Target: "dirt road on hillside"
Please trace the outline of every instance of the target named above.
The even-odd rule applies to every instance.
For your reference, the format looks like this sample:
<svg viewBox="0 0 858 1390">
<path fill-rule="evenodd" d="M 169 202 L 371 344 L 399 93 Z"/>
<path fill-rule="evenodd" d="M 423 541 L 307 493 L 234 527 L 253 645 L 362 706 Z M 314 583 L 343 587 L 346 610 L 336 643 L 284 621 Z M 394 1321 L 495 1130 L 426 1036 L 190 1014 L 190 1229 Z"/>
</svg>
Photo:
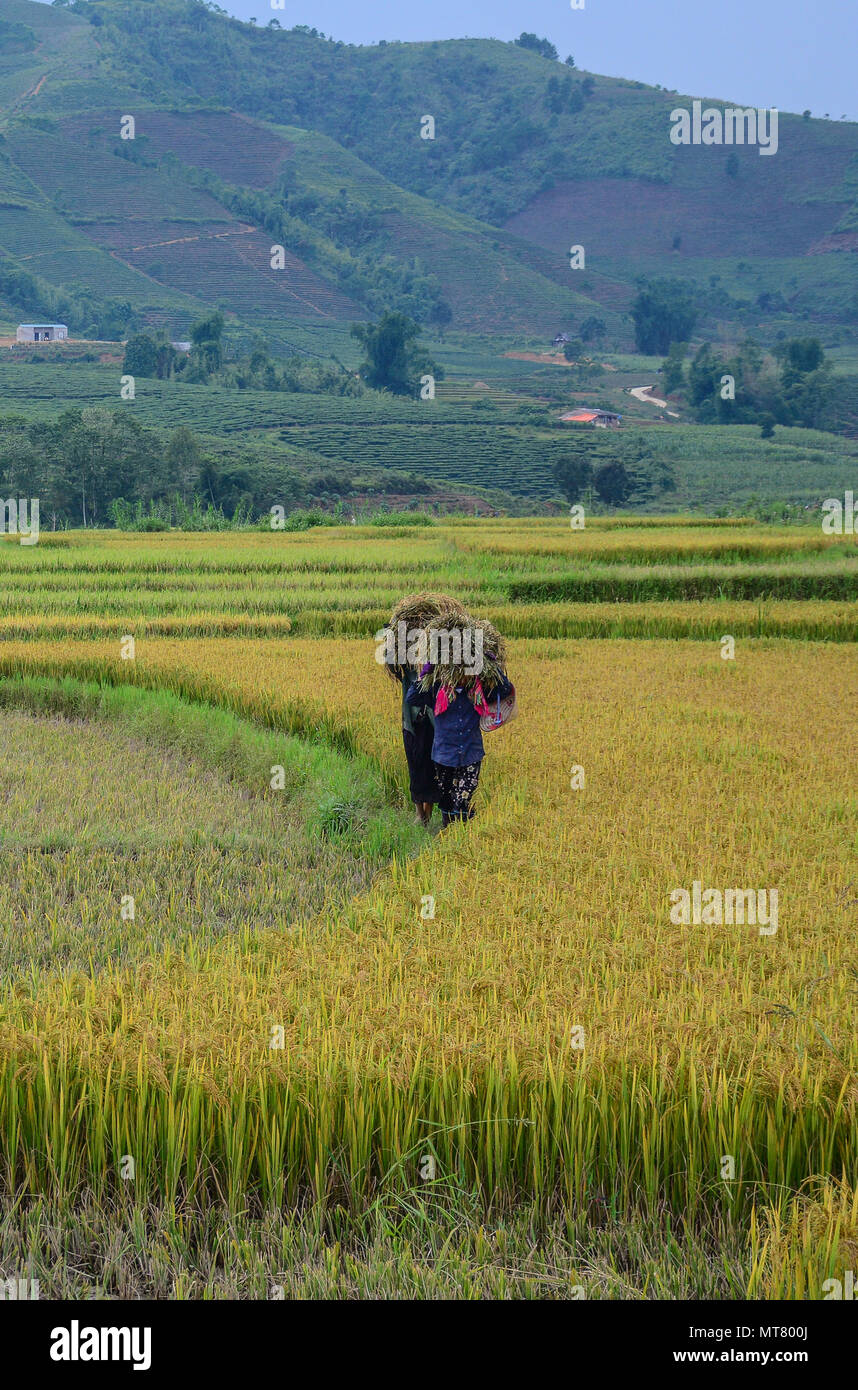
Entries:
<svg viewBox="0 0 858 1390">
<path fill-rule="evenodd" d="M 674 418 L 679 418 L 677 412 L 668 409 L 667 402 L 653 395 L 654 386 L 640 386 L 642 387 L 630 388 L 630 394 L 640 401 L 652 404 L 665 410 L 667 414 Z"/>
</svg>

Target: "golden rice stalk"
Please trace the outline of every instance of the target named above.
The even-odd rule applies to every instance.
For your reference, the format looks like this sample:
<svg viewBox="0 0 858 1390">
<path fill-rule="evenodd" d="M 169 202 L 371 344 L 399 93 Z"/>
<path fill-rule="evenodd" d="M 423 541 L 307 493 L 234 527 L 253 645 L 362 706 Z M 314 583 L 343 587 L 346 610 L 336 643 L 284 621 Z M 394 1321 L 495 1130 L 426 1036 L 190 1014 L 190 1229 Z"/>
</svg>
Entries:
<svg viewBox="0 0 858 1390">
<path fill-rule="evenodd" d="M 458 608 L 441 612 L 428 623 L 426 629 L 431 644 L 433 633 L 447 633 L 449 653 L 445 660 L 443 647 L 441 653 L 442 659 L 421 679 L 421 689 L 426 690 L 440 685 L 449 692 L 459 688 L 470 691 L 480 682 L 485 693 L 489 693 L 502 683 L 505 676 L 504 664 L 506 653 L 506 645 L 500 633 L 488 620 L 474 619 L 468 614 L 459 612 Z M 478 630 L 483 633 L 483 660 L 481 673 L 473 670 L 476 649 L 474 635 Z M 460 660 L 454 660 L 456 632 L 460 637 Z"/>
<path fill-rule="evenodd" d="M 394 606 L 390 621 L 391 626 L 404 619 L 412 627 L 423 628 L 435 617 L 442 612 L 456 613 L 460 616 L 465 616 L 465 610 L 462 604 L 452 596 L 439 592 L 426 591 L 402 597 Z"/>
<path fill-rule="evenodd" d="M 398 623 L 404 621 L 409 631 L 425 629 L 432 619 L 443 613 L 459 618 L 465 617 L 465 609 L 455 597 L 439 592 L 426 591 L 402 597 L 394 606 L 388 626 L 395 631 Z M 385 669 L 392 678 L 402 680 L 407 673 L 405 667 L 394 663 L 387 663 Z"/>
<path fill-rule="evenodd" d="M 483 646 L 485 655 L 505 671 L 507 652 L 505 639 L 495 626 L 487 619 L 475 619 L 472 626 L 483 631 Z"/>
</svg>

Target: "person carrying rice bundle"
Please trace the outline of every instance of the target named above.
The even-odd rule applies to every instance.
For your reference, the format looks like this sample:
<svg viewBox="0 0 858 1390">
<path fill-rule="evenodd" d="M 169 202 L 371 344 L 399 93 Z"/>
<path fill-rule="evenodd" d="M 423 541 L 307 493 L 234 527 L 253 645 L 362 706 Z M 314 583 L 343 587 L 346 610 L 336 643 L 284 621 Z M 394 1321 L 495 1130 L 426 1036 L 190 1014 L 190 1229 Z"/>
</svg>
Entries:
<svg viewBox="0 0 858 1390">
<path fill-rule="evenodd" d="M 432 751 L 434 736 L 434 708 L 428 698 L 418 703 L 410 703 L 405 697 L 417 678 L 428 653 L 427 625 L 442 612 L 463 618 L 466 612 L 456 600 L 447 595 L 427 592 L 407 596 L 395 604 L 388 627 L 383 631 L 385 640 L 383 662 L 390 676 L 402 685 L 402 736 L 409 776 L 409 788 L 417 822 L 425 827 L 429 826 L 438 794 Z"/>
<path fill-rule="evenodd" d="M 437 790 L 436 799 L 442 814 L 442 827 L 473 817 L 473 798 L 477 788 L 484 751 L 482 731 L 500 726 L 516 716 L 515 691 L 505 672 L 505 642 L 490 622 L 470 619 L 458 606 L 439 613 L 427 623 L 429 658 L 406 691 L 406 701 L 416 709 L 432 709 L 434 730 L 431 753 Z"/>
</svg>

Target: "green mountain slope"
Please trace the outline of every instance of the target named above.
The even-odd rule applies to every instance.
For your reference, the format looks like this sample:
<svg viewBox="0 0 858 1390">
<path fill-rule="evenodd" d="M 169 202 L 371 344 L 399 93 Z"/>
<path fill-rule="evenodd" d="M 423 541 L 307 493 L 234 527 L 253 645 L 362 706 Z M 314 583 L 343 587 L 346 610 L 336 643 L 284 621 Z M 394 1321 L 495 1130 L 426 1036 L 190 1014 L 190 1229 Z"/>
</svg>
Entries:
<svg viewBox="0 0 858 1390">
<path fill-rule="evenodd" d="M 858 308 L 858 126 L 781 116 L 778 155 L 762 159 L 755 149 L 677 148 L 668 140 L 670 110 L 692 98 L 573 70 L 515 45 L 478 40 L 352 47 L 303 31 L 244 25 L 193 0 L 77 0 L 73 10 L 8 0 L 2 13 L 17 35 L 0 60 L 5 142 L 0 149 L 0 258 L 36 269 L 50 284 L 123 299 L 146 320 L 185 324 L 192 304 L 218 305 L 242 328 L 282 339 L 312 331 L 341 349 L 347 324 L 393 306 L 471 334 L 550 333 L 596 315 L 606 324 L 606 341 L 626 350 L 633 342 L 627 312 L 640 277 L 670 274 L 694 282 L 704 337 L 756 332 L 765 340 L 797 327 L 851 326 Z M 136 140 L 118 140 L 122 115 L 136 118 Z M 585 246 L 586 269 L 570 270 L 569 247 Z M 271 246 L 284 245 L 284 268 L 271 269 Z M 433 117 L 435 139 L 421 139 L 421 121 Z M 35 249 L 34 221 L 43 223 L 40 247 Z"/>
</svg>

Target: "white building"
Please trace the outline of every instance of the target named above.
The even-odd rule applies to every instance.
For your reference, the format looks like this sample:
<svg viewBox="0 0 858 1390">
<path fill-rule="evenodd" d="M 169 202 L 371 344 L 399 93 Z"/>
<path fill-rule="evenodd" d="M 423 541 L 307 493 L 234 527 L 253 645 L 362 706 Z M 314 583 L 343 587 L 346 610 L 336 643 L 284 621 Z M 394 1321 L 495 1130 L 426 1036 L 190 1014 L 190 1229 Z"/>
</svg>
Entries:
<svg viewBox="0 0 858 1390">
<path fill-rule="evenodd" d="M 68 329 L 65 324 L 18 324 L 16 336 L 18 342 L 58 341 L 68 338 Z"/>
</svg>

